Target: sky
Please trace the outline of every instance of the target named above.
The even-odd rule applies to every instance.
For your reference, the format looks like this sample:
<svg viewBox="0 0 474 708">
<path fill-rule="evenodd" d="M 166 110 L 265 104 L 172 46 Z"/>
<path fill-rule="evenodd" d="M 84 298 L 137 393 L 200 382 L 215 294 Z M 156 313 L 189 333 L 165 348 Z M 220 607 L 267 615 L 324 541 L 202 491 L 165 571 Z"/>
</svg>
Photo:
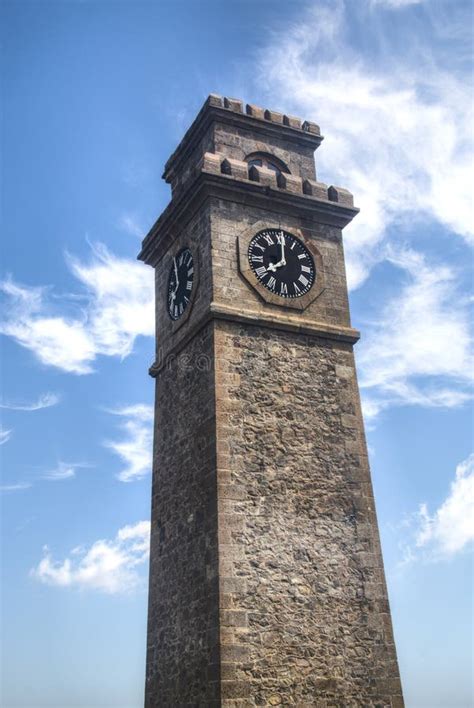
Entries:
<svg viewBox="0 0 474 708">
<path fill-rule="evenodd" d="M 316 154 L 317 179 L 351 189 L 362 212 L 344 232 L 353 325 L 363 332 L 356 354 L 392 615 L 407 708 L 467 708 L 474 705 L 472 685 L 472 543 L 474 536 L 474 457 L 472 447 L 472 344 L 469 324 L 472 304 L 472 7 L 462 0 L 198 0 L 83 0 L 4 2 L 1 6 L 3 83 L 2 158 L 1 356 L 2 668 L 2 708 L 137 708 L 143 704 L 151 467 L 153 380 L 146 374 L 154 354 L 153 270 L 135 260 L 142 239 L 170 199 L 169 187 L 161 179 L 163 166 L 207 96 L 215 92 L 318 122 L 326 138 Z"/>
</svg>

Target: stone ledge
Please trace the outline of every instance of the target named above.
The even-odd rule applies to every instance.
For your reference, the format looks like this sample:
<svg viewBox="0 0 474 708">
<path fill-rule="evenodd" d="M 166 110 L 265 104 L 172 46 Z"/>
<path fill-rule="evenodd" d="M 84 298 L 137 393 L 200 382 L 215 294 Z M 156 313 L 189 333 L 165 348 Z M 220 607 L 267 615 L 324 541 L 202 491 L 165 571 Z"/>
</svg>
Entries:
<svg viewBox="0 0 474 708">
<path fill-rule="evenodd" d="M 277 313 L 270 313 L 263 310 L 249 310 L 222 304 L 213 301 L 207 310 L 186 333 L 183 337 L 176 342 L 165 354 L 161 361 L 155 361 L 149 369 L 149 375 L 155 379 L 163 368 L 167 367 L 169 361 L 173 360 L 192 338 L 211 321 L 216 319 L 263 327 L 270 327 L 281 331 L 294 332 L 314 337 L 336 341 L 351 345 L 355 344 L 360 339 L 360 332 L 352 327 L 333 326 L 316 320 L 303 319 L 298 315 L 285 312 Z"/>
<path fill-rule="evenodd" d="M 249 310 L 213 302 L 210 306 L 211 315 L 215 318 L 251 324 L 264 327 L 269 326 L 276 329 L 301 333 L 317 337 L 327 338 L 351 344 L 356 343 L 360 337 L 359 331 L 350 327 L 333 326 L 316 320 L 302 319 L 297 315 L 285 313 L 272 314 L 261 310 L 257 311 Z"/>
</svg>

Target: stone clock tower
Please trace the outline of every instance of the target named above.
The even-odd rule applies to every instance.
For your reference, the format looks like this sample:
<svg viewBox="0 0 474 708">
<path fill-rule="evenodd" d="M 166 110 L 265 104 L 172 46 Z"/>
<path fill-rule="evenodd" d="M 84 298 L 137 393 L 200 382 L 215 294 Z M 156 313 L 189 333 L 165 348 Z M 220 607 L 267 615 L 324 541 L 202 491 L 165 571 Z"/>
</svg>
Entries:
<svg viewBox="0 0 474 708">
<path fill-rule="evenodd" d="M 171 185 L 173 198 L 145 239 L 139 258 L 155 268 L 157 347 L 150 373 L 156 379 L 156 399 L 146 691 L 147 708 L 186 706 L 317 706 L 321 708 L 402 708 L 403 702 L 380 547 L 353 354 L 359 334 L 350 324 L 341 230 L 358 213 L 349 191 L 317 182 L 313 153 L 323 139 L 316 124 L 211 94 L 165 167 L 164 177 Z"/>
</svg>

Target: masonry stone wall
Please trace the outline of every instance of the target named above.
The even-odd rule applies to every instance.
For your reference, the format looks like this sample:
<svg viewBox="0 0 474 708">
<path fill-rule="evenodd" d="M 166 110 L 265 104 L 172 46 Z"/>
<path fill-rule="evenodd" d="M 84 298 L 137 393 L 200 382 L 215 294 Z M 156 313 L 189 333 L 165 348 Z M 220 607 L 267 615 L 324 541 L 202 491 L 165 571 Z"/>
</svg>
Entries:
<svg viewBox="0 0 474 708">
<path fill-rule="evenodd" d="M 212 368 L 214 342 L 211 324 L 202 330 L 182 351 L 161 370 L 156 380 L 156 408 L 152 513 L 147 662 L 146 707 L 150 708 L 192 705 L 207 706 L 220 705 L 219 662 L 219 616 L 217 558 L 217 503 L 216 484 L 214 372 Z"/>
<path fill-rule="evenodd" d="M 225 706 L 290 705 L 347 708 L 399 707 L 403 705 L 385 583 L 351 346 L 304 336 L 271 331 L 258 327 L 219 323 L 215 333 L 216 360 L 218 480 L 219 488 L 219 553 L 222 697 Z"/>
</svg>

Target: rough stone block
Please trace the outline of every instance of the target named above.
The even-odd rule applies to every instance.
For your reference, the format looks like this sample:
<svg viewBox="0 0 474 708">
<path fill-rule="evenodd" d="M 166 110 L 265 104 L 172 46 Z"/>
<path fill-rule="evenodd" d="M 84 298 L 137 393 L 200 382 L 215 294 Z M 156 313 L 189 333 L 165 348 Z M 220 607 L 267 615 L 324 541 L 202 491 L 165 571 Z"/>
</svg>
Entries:
<svg viewBox="0 0 474 708">
<path fill-rule="evenodd" d="M 235 663 L 231 663 L 223 662 L 220 667 L 221 671 L 220 670 L 220 675 L 222 680 L 233 680 L 236 678 L 237 670 L 236 672 L 237 667 Z"/>
<path fill-rule="evenodd" d="M 307 179 L 303 181 L 303 193 L 312 196 L 318 199 L 328 200 L 328 188 L 325 183 L 319 182 L 312 180 Z"/>
<path fill-rule="evenodd" d="M 302 127 L 304 131 L 318 135 L 320 135 L 320 127 L 316 123 L 308 121 L 304 121 Z"/>
<path fill-rule="evenodd" d="M 258 106 L 256 106 L 252 104 L 247 104 L 246 107 L 246 112 L 247 114 L 259 119 L 264 119 L 264 109 Z"/>
<path fill-rule="evenodd" d="M 243 102 L 239 99 L 238 99 L 226 97 L 224 99 L 224 107 L 229 109 L 238 113 L 243 113 Z"/>
<path fill-rule="evenodd" d="M 287 115 L 283 115 L 283 124 L 288 126 L 291 127 L 301 129 L 302 125 L 301 119 L 297 117 Z"/>
<path fill-rule="evenodd" d="M 280 188 L 285 189 L 289 192 L 296 194 L 302 194 L 302 181 L 301 177 L 285 173 L 281 173 L 277 175 L 277 183 Z"/>
<path fill-rule="evenodd" d="M 279 112 L 272 110 L 266 109 L 264 112 L 264 118 L 269 121 L 281 124 L 283 124 L 283 114 Z"/>
<path fill-rule="evenodd" d="M 209 95 L 206 102 L 207 104 L 212 106 L 221 107 L 223 106 L 223 99 L 221 95 L 215 94 L 209 94 Z"/>
<path fill-rule="evenodd" d="M 244 161 L 242 161 L 226 157 L 222 162 L 221 166 L 221 170 L 223 174 L 232 175 L 236 179 L 244 180 L 248 180 L 248 164 Z"/>
<path fill-rule="evenodd" d="M 343 204 L 349 206 L 354 206 L 353 195 L 346 189 L 334 186 L 330 186 L 328 190 L 328 196 L 329 200 Z"/>
<path fill-rule="evenodd" d="M 235 577 L 220 577 L 220 589 L 223 594 L 232 593 L 242 593 L 246 591 L 246 582 L 244 579 Z"/>
<path fill-rule="evenodd" d="M 246 681 L 231 681 L 223 680 L 221 686 L 221 695 L 223 699 L 232 698 L 243 698 L 250 695 L 250 684 Z"/>
<path fill-rule="evenodd" d="M 221 164 L 223 157 L 222 155 L 215 153 L 206 152 L 203 156 L 200 167 L 201 167 L 201 171 L 209 173 L 217 174 L 221 174 Z"/>
<path fill-rule="evenodd" d="M 233 627 L 247 627 L 247 614 L 245 611 L 227 610 L 222 610 L 220 616 L 222 626 Z"/>
<path fill-rule="evenodd" d="M 250 647 L 247 645 L 235 645 L 227 644 L 221 646 L 221 658 L 222 662 L 232 663 L 233 662 L 240 662 L 248 660 L 250 651 Z"/>
<path fill-rule="evenodd" d="M 275 171 L 267 168 L 253 165 L 249 169 L 249 178 L 250 180 L 258 182 L 263 185 L 275 188 L 277 187 L 277 175 Z"/>
</svg>

